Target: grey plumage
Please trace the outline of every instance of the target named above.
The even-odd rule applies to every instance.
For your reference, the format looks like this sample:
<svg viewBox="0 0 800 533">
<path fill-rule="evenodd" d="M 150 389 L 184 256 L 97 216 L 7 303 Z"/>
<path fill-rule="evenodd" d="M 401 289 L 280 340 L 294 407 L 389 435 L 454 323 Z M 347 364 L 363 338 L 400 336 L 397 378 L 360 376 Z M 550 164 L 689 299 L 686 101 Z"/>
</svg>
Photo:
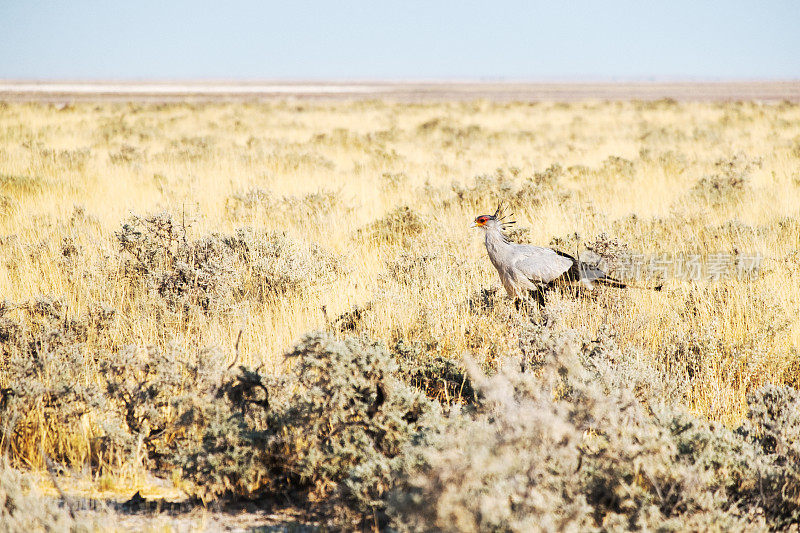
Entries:
<svg viewBox="0 0 800 533">
<path fill-rule="evenodd" d="M 569 282 L 579 282 L 589 289 L 595 281 L 623 288 L 625 284 L 608 276 L 596 266 L 582 262 L 567 254 L 545 247 L 518 244 L 508 241 L 504 231 L 505 227 L 514 222 L 505 221 L 498 208 L 494 215 L 483 215 L 475 218 L 475 225 L 485 230 L 485 243 L 488 255 L 495 268 L 508 295 L 515 300 L 526 300 L 530 295 L 543 303 L 543 291 L 560 281 Z"/>
</svg>

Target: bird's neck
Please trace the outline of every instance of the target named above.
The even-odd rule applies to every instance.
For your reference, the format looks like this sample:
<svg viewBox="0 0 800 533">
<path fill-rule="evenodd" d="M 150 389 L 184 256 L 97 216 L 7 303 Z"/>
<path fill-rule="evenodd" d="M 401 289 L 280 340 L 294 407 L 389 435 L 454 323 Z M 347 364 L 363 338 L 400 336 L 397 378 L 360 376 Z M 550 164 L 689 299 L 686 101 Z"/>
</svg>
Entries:
<svg viewBox="0 0 800 533">
<path fill-rule="evenodd" d="M 485 243 L 488 250 L 495 250 L 507 247 L 509 243 L 501 228 L 497 227 L 490 228 L 487 228 L 485 234 Z"/>
</svg>

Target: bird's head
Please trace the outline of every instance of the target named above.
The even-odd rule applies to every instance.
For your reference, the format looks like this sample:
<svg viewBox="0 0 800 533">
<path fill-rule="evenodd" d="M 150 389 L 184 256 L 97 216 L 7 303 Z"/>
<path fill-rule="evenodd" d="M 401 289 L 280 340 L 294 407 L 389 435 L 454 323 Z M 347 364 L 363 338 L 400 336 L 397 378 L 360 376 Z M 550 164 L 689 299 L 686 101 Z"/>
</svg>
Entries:
<svg viewBox="0 0 800 533">
<path fill-rule="evenodd" d="M 490 215 L 481 215 L 475 218 L 473 227 L 483 228 L 485 230 L 494 229 L 505 230 L 510 228 L 508 227 L 516 222 L 508 219 L 512 214 L 507 215 L 503 213 L 502 205 L 499 204 L 494 214 Z"/>
<path fill-rule="evenodd" d="M 475 218 L 474 223 L 475 227 L 485 227 L 489 222 L 497 220 L 491 215 L 481 215 Z"/>
</svg>

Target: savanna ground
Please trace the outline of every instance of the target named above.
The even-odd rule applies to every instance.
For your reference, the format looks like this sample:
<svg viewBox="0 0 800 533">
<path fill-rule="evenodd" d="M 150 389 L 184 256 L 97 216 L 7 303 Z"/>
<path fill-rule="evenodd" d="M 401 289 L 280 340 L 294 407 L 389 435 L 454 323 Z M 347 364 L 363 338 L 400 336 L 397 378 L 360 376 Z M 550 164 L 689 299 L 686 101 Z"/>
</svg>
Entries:
<svg viewBox="0 0 800 533">
<path fill-rule="evenodd" d="M 639 101 L 539 103 L 477 101 L 414 103 L 356 100 L 176 103 L 1 104 L 0 111 L 0 391 L 0 442 L 5 460 L 1 497 L 18 510 L 0 512 L 12 528 L 50 527 L 19 510 L 46 504 L 53 527 L 138 528 L 150 520 L 165 528 L 214 528 L 302 522 L 338 527 L 432 529 L 645 529 L 656 527 L 784 528 L 796 520 L 800 474 L 796 388 L 800 380 L 800 105 L 789 103 Z M 512 239 L 602 256 L 605 266 L 622 271 L 631 257 L 674 261 L 660 271 L 663 290 L 599 288 L 591 292 L 552 291 L 544 310 L 516 310 L 504 294 L 472 220 L 502 200 L 518 223 Z M 139 491 L 147 498 L 186 499 L 173 514 L 139 514 L 118 504 Z M 675 272 L 684 258 L 700 258 L 695 276 Z M 215 513 L 234 500 L 248 515 Z M 740 265 L 757 255 L 760 269 L 741 275 Z M 460 449 L 466 439 L 476 451 Z"/>
</svg>

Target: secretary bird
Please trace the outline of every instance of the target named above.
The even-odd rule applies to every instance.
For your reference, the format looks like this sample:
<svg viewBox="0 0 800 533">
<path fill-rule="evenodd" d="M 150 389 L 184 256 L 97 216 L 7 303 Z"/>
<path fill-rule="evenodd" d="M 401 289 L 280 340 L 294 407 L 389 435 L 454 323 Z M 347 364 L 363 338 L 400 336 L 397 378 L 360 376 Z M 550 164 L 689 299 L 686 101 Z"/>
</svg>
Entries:
<svg viewBox="0 0 800 533">
<path fill-rule="evenodd" d="M 545 291 L 560 283 L 569 283 L 578 282 L 590 290 L 597 283 L 622 288 L 627 287 L 626 284 L 608 275 L 595 265 L 587 264 L 565 253 L 551 248 L 513 243 L 506 237 L 505 230 L 515 221 L 509 221 L 502 213 L 500 205 L 493 215 L 481 215 L 476 218 L 473 227 L 483 228 L 485 235 L 485 243 L 489 258 L 496 269 L 507 294 L 513 299 L 518 310 L 522 303 L 533 299 L 542 307 L 545 302 Z"/>
</svg>

